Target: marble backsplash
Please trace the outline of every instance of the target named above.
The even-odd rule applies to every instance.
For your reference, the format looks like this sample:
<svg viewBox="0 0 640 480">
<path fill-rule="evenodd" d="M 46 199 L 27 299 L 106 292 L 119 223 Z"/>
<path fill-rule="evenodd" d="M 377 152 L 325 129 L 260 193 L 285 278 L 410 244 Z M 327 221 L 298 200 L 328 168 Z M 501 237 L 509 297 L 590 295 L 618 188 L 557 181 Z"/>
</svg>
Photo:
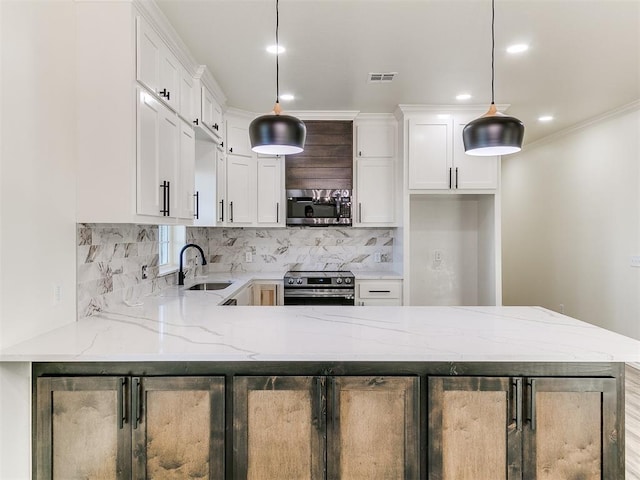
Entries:
<svg viewBox="0 0 640 480">
<path fill-rule="evenodd" d="M 185 273 L 187 278 L 193 277 L 196 270 L 198 274 L 210 272 L 285 272 L 289 270 L 347 270 L 358 271 L 391 269 L 396 229 L 378 228 L 297 227 L 282 229 L 186 227 L 186 242 L 199 244 L 205 252 L 208 265 L 200 268 L 195 249 L 185 251 Z M 142 297 L 155 293 L 176 283 L 176 274 L 159 275 L 158 262 L 158 227 L 151 225 L 119 224 L 77 224 L 77 293 L 78 319 L 109 309 L 114 304 L 139 302 Z M 147 265 L 146 278 L 142 278 L 142 265 Z M 252 262 L 246 262 L 246 252 L 251 252 Z M 375 262 L 377 253 L 381 262 Z"/>
<path fill-rule="evenodd" d="M 395 229 L 384 228 L 296 227 L 283 229 L 232 228 L 187 229 L 189 237 L 189 231 L 205 230 L 205 234 L 197 233 L 201 242 L 206 235 L 208 268 L 209 272 L 245 272 L 303 270 L 347 270 L 356 271 L 389 269 L 393 260 L 393 253 Z M 247 252 L 251 253 L 252 261 L 247 263 L 245 256 Z M 375 262 L 377 253 L 380 257 L 380 262 Z"/>
</svg>

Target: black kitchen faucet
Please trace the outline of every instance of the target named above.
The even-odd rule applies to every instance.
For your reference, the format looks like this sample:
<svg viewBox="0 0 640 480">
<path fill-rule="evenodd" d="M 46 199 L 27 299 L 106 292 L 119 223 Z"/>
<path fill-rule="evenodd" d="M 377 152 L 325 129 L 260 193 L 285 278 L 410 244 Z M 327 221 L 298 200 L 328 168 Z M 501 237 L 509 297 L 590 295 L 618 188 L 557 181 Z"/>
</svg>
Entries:
<svg viewBox="0 0 640 480">
<path fill-rule="evenodd" d="M 190 247 L 195 247 L 200 253 L 202 260 L 202 266 L 207 264 L 204 253 L 201 247 L 195 244 L 191 243 L 185 245 L 181 250 L 179 256 L 179 264 L 178 281 L 178 285 L 184 285 L 184 280 L 185 276 L 183 270 L 183 254 L 186 249 Z"/>
</svg>

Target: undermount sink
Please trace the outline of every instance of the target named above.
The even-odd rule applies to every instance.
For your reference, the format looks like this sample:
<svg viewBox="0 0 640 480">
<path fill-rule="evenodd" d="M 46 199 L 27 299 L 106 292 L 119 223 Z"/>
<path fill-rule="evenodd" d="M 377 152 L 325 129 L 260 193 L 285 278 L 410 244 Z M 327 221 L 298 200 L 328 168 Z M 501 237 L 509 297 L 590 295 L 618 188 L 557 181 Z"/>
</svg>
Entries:
<svg viewBox="0 0 640 480">
<path fill-rule="evenodd" d="M 221 290 L 226 288 L 232 284 L 232 282 L 211 282 L 207 283 L 202 283 L 196 284 L 188 288 L 188 290 L 200 290 L 204 291 L 213 290 Z"/>
</svg>

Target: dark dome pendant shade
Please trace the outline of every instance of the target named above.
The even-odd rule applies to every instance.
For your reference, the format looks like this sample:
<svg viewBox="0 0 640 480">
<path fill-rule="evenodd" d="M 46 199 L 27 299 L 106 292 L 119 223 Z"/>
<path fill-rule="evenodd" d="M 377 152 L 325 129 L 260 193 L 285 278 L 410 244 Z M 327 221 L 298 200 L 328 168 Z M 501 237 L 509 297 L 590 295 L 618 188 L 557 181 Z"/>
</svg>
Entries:
<svg viewBox="0 0 640 480">
<path fill-rule="evenodd" d="M 252 150 L 258 153 L 278 155 L 278 154 L 287 155 L 303 152 L 306 135 L 306 127 L 302 121 L 295 117 L 278 113 L 259 116 L 253 120 L 249 127 L 249 132 Z M 279 112 L 279 103 L 276 103 L 276 107 L 274 111 Z"/>
<path fill-rule="evenodd" d="M 277 155 L 289 155 L 303 152 L 306 136 L 306 126 L 300 119 L 287 115 L 281 115 L 281 109 L 279 101 L 279 55 L 278 51 L 279 41 L 278 35 L 279 25 L 279 13 L 278 8 L 279 0 L 276 0 L 276 102 L 274 107 L 273 114 L 262 115 L 254 119 L 249 126 L 249 132 L 251 148 L 255 153 Z"/>
<path fill-rule="evenodd" d="M 495 40 L 494 26 L 495 22 L 495 0 L 492 0 L 492 47 L 491 84 L 492 98 L 489 110 L 482 116 L 468 123 L 463 130 L 463 141 L 466 154 L 474 156 L 492 156 L 512 154 L 521 150 L 524 137 L 524 124 L 516 118 L 497 112 L 494 100 L 494 74 Z"/>
</svg>

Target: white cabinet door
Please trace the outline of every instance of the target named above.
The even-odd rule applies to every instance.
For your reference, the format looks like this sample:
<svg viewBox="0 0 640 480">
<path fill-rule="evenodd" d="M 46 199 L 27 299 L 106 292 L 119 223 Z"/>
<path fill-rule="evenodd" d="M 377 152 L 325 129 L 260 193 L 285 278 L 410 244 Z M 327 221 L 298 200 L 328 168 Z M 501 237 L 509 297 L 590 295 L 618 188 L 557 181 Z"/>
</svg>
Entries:
<svg viewBox="0 0 640 480">
<path fill-rule="evenodd" d="M 160 75 L 158 88 L 159 88 L 158 94 L 175 112 L 179 111 L 179 106 L 180 94 L 179 90 L 180 86 L 180 65 L 176 57 L 167 48 L 163 43 L 160 55 Z"/>
<path fill-rule="evenodd" d="M 195 208 L 200 206 L 199 197 L 195 192 L 195 136 L 193 128 L 182 120 L 180 123 L 180 153 L 178 171 L 179 180 L 178 205 L 177 216 L 183 219 L 194 220 L 199 213 Z"/>
<path fill-rule="evenodd" d="M 408 177 L 409 189 L 438 189 L 447 190 L 451 188 L 453 180 L 452 163 L 452 131 L 453 123 L 451 119 L 441 119 L 434 115 L 418 119 L 409 120 L 409 160 Z"/>
<path fill-rule="evenodd" d="M 276 226 L 285 223 L 282 221 L 284 216 L 282 211 L 283 189 L 282 181 L 283 173 L 283 159 L 278 157 L 274 158 L 257 158 L 257 223 L 261 226 Z"/>
<path fill-rule="evenodd" d="M 148 23 L 141 17 L 136 17 L 136 77 L 139 82 L 153 93 L 157 94 L 159 90 L 160 75 L 161 53 L 163 46 L 161 39 Z"/>
<path fill-rule="evenodd" d="M 453 155 L 454 177 L 454 188 L 461 189 L 498 189 L 498 168 L 499 158 L 495 156 L 488 157 L 467 155 L 464 150 L 462 132 L 466 124 L 474 118 L 472 117 L 456 117 L 454 123 L 454 144 Z"/>
<path fill-rule="evenodd" d="M 175 111 L 179 111 L 180 90 L 180 65 L 177 59 L 149 24 L 141 17 L 136 17 L 136 79 L 144 86 L 159 97 Z"/>
<path fill-rule="evenodd" d="M 222 117 L 222 109 L 211 92 L 205 87 L 205 86 L 201 86 L 201 112 L 203 125 L 219 139 L 222 139 L 223 120 Z"/>
<path fill-rule="evenodd" d="M 248 130 L 249 122 L 242 121 L 234 119 L 227 119 L 226 126 L 226 133 L 227 139 L 226 148 L 226 152 L 230 154 L 246 157 L 252 157 L 253 153 L 251 149 Z"/>
<path fill-rule="evenodd" d="M 162 105 L 153 97 L 142 89 L 138 89 L 137 116 L 137 186 L 136 190 L 137 204 L 137 214 L 158 216 L 162 215 L 162 196 L 165 191 L 160 188 L 159 149 L 159 138 L 160 112 Z"/>
<path fill-rule="evenodd" d="M 195 110 L 195 82 L 193 78 L 184 67 L 180 66 L 179 107 L 179 114 L 184 120 L 190 124 L 192 124 L 197 117 Z"/>
<path fill-rule="evenodd" d="M 256 202 L 255 198 L 256 188 L 256 164 L 255 159 L 229 154 L 227 157 L 227 195 L 229 204 L 227 209 L 228 215 L 228 223 L 233 226 L 250 225 L 254 223 L 256 214 Z"/>
<path fill-rule="evenodd" d="M 166 181 L 166 187 L 163 193 L 166 198 L 163 203 L 166 201 L 167 208 L 163 215 L 167 217 L 176 217 L 179 211 L 180 195 L 180 186 L 178 180 L 178 166 L 180 154 L 180 120 L 175 114 L 165 107 L 161 107 L 160 112 L 159 137 L 159 172 L 160 184 Z"/>
<path fill-rule="evenodd" d="M 223 150 L 216 147 L 216 162 L 217 166 L 216 173 L 216 205 L 215 209 L 216 213 L 216 224 L 223 226 L 227 224 L 228 220 L 227 178 L 226 158 Z"/>
<path fill-rule="evenodd" d="M 388 124 L 361 124 L 356 126 L 356 156 L 359 157 L 375 158 L 380 157 L 393 157 L 395 154 L 395 129 L 394 125 Z"/>
<path fill-rule="evenodd" d="M 355 212 L 355 224 L 363 226 L 391 224 L 395 221 L 395 186 L 394 163 L 393 158 L 357 158 L 356 163 L 356 178 L 357 208 Z"/>
</svg>

